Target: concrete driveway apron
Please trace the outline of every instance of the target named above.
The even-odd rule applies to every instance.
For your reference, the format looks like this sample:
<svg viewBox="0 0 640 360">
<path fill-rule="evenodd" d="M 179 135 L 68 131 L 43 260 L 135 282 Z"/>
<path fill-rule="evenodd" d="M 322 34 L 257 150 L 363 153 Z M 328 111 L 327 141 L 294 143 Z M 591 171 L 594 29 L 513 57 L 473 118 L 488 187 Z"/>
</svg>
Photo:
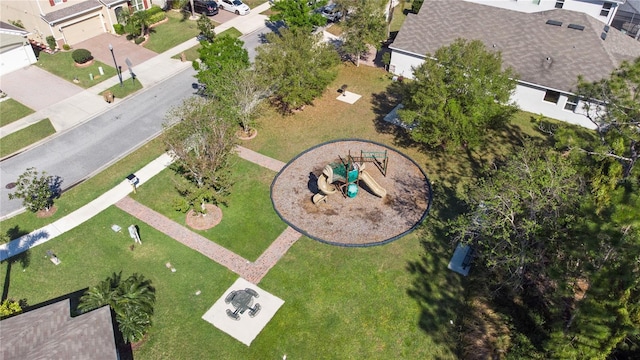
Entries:
<svg viewBox="0 0 640 360">
<path fill-rule="evenodd" d="M 36 111 L 44 109 L 67 98 L 82 92 L 83 88 L 54 75 L 38 67 L 39 65 L 35 64 L 28 67 L 11 72 L 0 77 L 0 85 L 2 90 L 12 98 L 26 106 Z"/>
<path fill-rule="evenodd" d="M 127 73 L 128 69 L 125 59 L 129 59 L 132 65 L 134 73 L 136 72 L 135 66 L 140 64 L 156 56 L 156 53 L 141 46 L 126 40 L 126 36 L 118 36 L 107 33 L 104 33 L 74 45 L 75 49 L 83 48 L 89 50 L 95 59 L 109 66 L 114 67 L 113 58 L 108 44 L 112 45 L 114 54 L 118 65 L 122 67 L 123 73 Z"/>
</svg>

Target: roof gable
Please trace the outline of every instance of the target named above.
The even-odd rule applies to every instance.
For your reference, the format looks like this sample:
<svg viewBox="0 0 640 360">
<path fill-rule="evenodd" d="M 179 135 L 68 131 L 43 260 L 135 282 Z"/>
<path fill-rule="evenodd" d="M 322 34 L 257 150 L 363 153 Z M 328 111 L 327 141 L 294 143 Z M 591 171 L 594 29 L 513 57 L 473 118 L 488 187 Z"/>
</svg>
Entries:
<svg viewBox="0 0 640 360">
<path fill-rule="evenodd" d="M 512 67 L 518 75 L 519 80 L 549 88 L 571 92 L 577 83 L 578 75 L 582 75 L 587 81 L 599 80 L 608 76 L 622 61 L 640 57 L 640 43 L 612 28 L 608 32 L 605 40 L 600 39 L 605 25 L 585 14 L 562 9 L 558 9 L 534 13 L 525 13 L 462 1 L 451 1 L 445 6 L 435 6 L 423 7 L 419 14 L 408 16 L 391 48 L 424 57 L 428 54 L 434 54 L 437 49 L 450 44 L 457 38 L 481 40 L 489 50 L 501 51 L 504 65 Z M 569 23 L 584 26 L 583 30 L 568 28 Z M 561 26 L 547 24 L 548 19 L 562 22 Z"/>
</svg>

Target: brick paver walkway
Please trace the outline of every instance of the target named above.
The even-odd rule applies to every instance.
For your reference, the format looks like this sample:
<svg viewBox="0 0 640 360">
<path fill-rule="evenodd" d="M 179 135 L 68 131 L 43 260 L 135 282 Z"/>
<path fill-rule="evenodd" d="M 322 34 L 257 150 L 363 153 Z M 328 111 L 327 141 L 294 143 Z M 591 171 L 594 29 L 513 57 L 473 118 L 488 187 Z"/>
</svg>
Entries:
<svg viewBox="0 0 640 360">
<path fill-rule="evenodd" d="M 114 204 L 119 208 L 181 243 L 197 251 L 229 269 L 248 281 L 257 284 L 299 238 L 301 234 L 289 227 L 281 234 L 255 262 L 251 262 L 227 249 L 179 224 L 159 213 L 137 202 L 129 197 L 126 197 Z M 277 172 L 284 168 L 284 163 L 238 145 L 237 151 L 240 157 Z"/>
<path fill-rule="evenodd" d="M 128 197 L 126 197 L 114 204 L 119 208 L 181 243 L 197 251 L 234 272 L 250 282 L 258 284 L 265 275 L 301 236 L 301 234 L 289 227 L 281 234 L 257 260 L 253 263 L 208 239 L 194 232 Z"/>
<path fill-rule="evenodd" d="M 246 160 L 257 164 L 274 171 L 279 172 L 286 164 L 283 162 L 266 156 L 249 149 L 239 146 L 237 147 L 238 154 L 240 157 Z"/>
</svg>

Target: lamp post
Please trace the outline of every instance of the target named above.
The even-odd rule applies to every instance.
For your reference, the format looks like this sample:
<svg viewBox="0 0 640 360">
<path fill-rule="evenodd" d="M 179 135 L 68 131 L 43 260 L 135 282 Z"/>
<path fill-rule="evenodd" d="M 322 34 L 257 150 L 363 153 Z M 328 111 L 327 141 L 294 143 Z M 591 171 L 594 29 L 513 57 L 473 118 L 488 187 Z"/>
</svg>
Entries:
<svg viewBox="0 0 640 360">
<path fill-rule="evenodd" d="M 121 69 L 118 65 L 114 54 L 113 47 L 110 43 L 109 45 L 109 49 L 112 55 L 112 56 L 117 73 L 120 83 L 121 87 L 123 86 L 123 82 Z"/>
</svg>

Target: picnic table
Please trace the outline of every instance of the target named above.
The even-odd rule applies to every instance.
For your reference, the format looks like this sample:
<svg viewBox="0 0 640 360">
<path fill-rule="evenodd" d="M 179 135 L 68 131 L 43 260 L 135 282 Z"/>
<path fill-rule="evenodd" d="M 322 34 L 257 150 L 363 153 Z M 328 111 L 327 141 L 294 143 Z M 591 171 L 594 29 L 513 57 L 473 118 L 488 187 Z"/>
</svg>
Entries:
<svg viewBox="0 0 640 360">
<path fill-rule="evenodd" d="M 248 316 L 253 317 L 261 310 L 260 304 L 256 303 L 254 306 L 254 299 L 259 297 L 258 293 L 254 289 L 247 288 L 243 290 L 235 290 L 229 293 L 225 299 L 225 303 L 230 304 L 236 309 L 233 311 L 228 308 L 226 312 L 229 317 L 239 321 L 239 315 L 244 314 L 246 310 L 250 310 Z"/>
</svg>

